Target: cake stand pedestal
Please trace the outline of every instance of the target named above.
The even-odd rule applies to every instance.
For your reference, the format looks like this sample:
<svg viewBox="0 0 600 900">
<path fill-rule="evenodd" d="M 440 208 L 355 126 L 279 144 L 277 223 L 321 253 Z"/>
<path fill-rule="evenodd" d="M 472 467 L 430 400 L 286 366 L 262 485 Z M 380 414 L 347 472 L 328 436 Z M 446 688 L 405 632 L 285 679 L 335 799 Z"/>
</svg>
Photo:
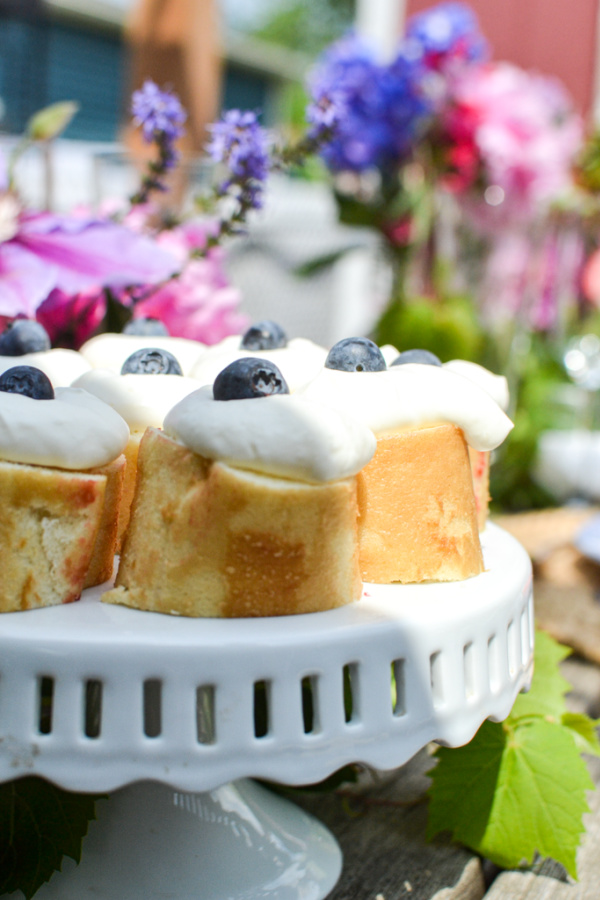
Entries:
<svg viewBox="0 0 600 900">
<path fill-rule="evenodd" d="M 324 828 L 293 805 L 245 779 L 256 777 L 294 785 L 318 782 L 347 763 L 358 762 L 386 770 L 403 765 L 431 740 L 456 747 L 469 741 L 486 717 L 502 720 L 531 679 L 534 638 L 531 564 L 523 548 L 508 534 L 490 524 L 482 537 L 486 572 L 459 584 L 367 585 L 360 601 L 347 607 L 309 615 L 249 620 L 193 620 L 142 612 L 100 603 L 102 588 L 90 590 L 78 604 L 0 617 L 0 781 L 35 773 L 71 791 L 116 792 L 98 805 L 99 819 L 84 842 L 79 871 L 68 862 L 38 894 L 40 900 L 78 900 L 87 895 L 114 900 L 218 900 L 322 900 L 340 875 L 341 857 L 334 839 Z"/>
</svg>

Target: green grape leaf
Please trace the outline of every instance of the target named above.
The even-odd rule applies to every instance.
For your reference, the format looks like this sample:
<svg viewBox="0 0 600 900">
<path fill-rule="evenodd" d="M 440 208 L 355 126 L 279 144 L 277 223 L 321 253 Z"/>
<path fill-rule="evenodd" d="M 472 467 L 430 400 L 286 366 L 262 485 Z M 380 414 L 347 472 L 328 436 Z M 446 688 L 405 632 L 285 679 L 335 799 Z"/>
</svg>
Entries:
<svg viewBox="0 0 600 900">
<path fill-rule="evenodd" d="M 440 748 L 435 752 L 439 762 L 431 773 L 428 839 L 442 831 L 451 831 L 453 838 L 501 866 L 509 868 L 532 863 L 536 854 L 552 858 L 563 865 L 569 874 L 576 878 L 576 852 L 583 829 L 582 815 L 589 810 L 585 794 L 594 786 L 571 731 L 560 724 L 537 717 L 512 726 L 485 722 L 469 745 L 455 749 Z"/>
<path fill-rule="evenodd" d="M 561 724 L 571 730 L 579 752 L 597 756 L 600 755 L 600 743 L 596 729 L 597 729 L 599 722 L 584 714 L 567 712 L 561 718 Z"/>
<path fill-rule="evenodd" d="M 545 632 L 537 629 L 535 637 L 534 666 L 534 677 L 529 692 L 519 694 L 507 721 L 511 722 L 530 716 L 545 716 L 554 721 L 559 722 L 566 711 L 565 696 L 571 685 L 561 674 L 559 663 L 572 652 L 569 648 L 558 644 Z"/>
<path fill-rule="evenodd" d="M 95 818 L 95 796 L 67 792 L 37 777 L 27 777 L 0 785 L 0 896 L 20 890 L 27 900 L 34 896 L 36 892 L 61 866 L 63 856 L 69 856 L 79 863 L 82 840 L 87 833 L 89 821 Z"/>
</svg>

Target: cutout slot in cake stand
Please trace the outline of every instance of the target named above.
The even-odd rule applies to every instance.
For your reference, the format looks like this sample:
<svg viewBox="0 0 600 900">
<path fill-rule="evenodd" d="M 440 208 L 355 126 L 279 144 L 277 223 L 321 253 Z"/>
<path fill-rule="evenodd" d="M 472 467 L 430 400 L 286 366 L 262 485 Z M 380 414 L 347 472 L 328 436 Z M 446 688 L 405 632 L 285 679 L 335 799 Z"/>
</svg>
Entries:
<svg viewBox="0 0 600 900">
<path fill-rule="evenodd" d="M 193 620 L 142 612 L 100 603 L 101 588 L 88 591 L 77 605 L 0 616 L 0 781 L 35 773 L 69 790 L 116 793 L 98 804 L 99 819 L 84 842 L 82 864 L 75 876 L 69 862 L 39 893 L 40 900 L 81 900 L 83 881 L 69 895 L 68 878 L 88 878 L 86 890 L 95 896 L 121 900 L 255 898 L 292 900 L 324 898 L 337 880 L 342 860 L 334 838 L 320 824 L 290 803 L 245 779 L 256 777 L 288 784 L 313 784 L 353 761 L 387 770 L 402 765 L 433 739 L 453 747 L 468 742 L 485 718 L 505 719 L 518 692 L 531 682 L 534 637 L 531 564 L 524 550 L 511 536 L 491 524 L 482 537 L 486 572 L 474 578 L 453 584 L 366 585 L 363 599 L 350 606 L 317 614 L 252 620 Z"/>
</svg>

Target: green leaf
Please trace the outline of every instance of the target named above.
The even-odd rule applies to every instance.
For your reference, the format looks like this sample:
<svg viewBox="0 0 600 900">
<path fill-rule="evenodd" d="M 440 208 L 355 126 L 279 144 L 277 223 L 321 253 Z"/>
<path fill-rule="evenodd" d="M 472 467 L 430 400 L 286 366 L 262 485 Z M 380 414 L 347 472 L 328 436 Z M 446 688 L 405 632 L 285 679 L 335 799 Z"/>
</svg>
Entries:
<svg viewBox="0 0 600 900">
<path fill-rule="evenodd" d="M 79 109 L 79 104 L 72 101 L 65 101 L 52 104 L 35 113 L 30 119 L 27 125 L 26 133 L 31 140 L 49 140 L 55 138 L 65 130 Z"/>
<path fill-rule="evenodd" d="M 508 721 L 513 722 L 521 718 L 532 716 L 545 716 L 558 723 L 566 710 L 565 695 L 570 688 L 569 682 L 563 677 L 559 668 L 559 663 L 572 652 L 569 648 L 557 643 L 545 632 L 538 629 L 535 636 L 534 669 L 534 676 L 529 692 L 518 695 L 511 712 Z"/>
<path fill-rule="evenodd" d="M 469 746 L 453 750 L 442 748 L 435 752 L 439 760 L 432 774 L 431 799 L 428 838 L 446 829 L 460 842 L 502 867 L 509 868 L 532 863 L 536 854 L 552 858 L 563 865 L 569 874 L 576 878 L 576 853 L 583 830 L 582 815 L 590 810 L 584 794 L 595 787 L 570 731 L 559 724 L 537 717 L 508 729 L 499 724 L 486 722 Z"/>
<path fill-rule="evenodd" d="M 575 742 L 578 748 L 579 752 L 598 756 L 600 753 L 600 743 L 597 732 L 598 722 L 593 720 L 588 716 L 584 714 L 567 712 L 561 718 L 562 725 L 568 728 L 572 731 Z"/>
<path fill-rule="evenodd" d="M 95 818 L 95 796 L 67 792 L 37 777 L 28 777 L 0 785 L 0 896 L 20 890 L 28 900 L 61 866 L 63 856 L 69 856 L 78 863 L 80 859 L 82 839 L 87 833 L 89 821 Z"/>
</svg>

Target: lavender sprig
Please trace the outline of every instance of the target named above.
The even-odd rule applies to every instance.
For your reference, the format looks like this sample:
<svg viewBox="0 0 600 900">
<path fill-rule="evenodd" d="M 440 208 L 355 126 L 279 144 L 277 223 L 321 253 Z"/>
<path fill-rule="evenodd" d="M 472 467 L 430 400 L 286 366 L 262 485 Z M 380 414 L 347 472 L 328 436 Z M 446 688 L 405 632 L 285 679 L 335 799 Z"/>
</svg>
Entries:
<svg viewBox="0 0 600 900">
<path fill-rule="evenodd" d="M 223 237 L 243 233 L 247 217 L 251 210 L 260 209 L 263 204 L 264 185 L 270 171 L 282 170 L 303 164 L 307 158 L 316 154 L 324 144 L 331 140 L 335 134 L 344 109 L 342 99 L 334 91 L 314 99 L 307 109 L 308 131 L 297 143 L 276 147 L 273 139 L 259 123 L 255 113 L 233 109 L 226 112 L 221 121 L 210 126 L 211 139 L 206 148 L 212 160 L 227 167 L 228 175 L 214 190 L 213 200 L 232 199 L 234 203 L 233 212 L 219 221 L 217 229 L 208 239 L 207 247 L 218 245 Z"/>
<path fill-rule="evenodd" d="M 147 80 L 141 89 L 133 93 L 131 109 L 135 124 L 141 126 L 143 139 L 147 144 L 154 143 L 158 150 L 158 159 L 149 162 L 147 172 L 143 177 L 139 190 L 129 199 L 132 206 L 146 203 L 152 191 L 165 191 L 164 177 L 176 164 L 179 158 L 179 154 L 175 147 L 175 143 L 184 133 L 183 124 L 188 116 L 175 93 L 161 90 L 152 80 Z"/>
<path fill-rule="evenodd" d="M 208 245 L 213 246 L 219 243 L 222 237 L 241 233 L 249 211 L 262 208 L 264 184 L 272 165 L 270 154 L 272 142 L 268 132 L 260 125 L 254 112 L 232 109 L 225 113 L 220 121 L 209 126 L 211 138 L 205 149 L 215 162 L 222 164 L 228 169 L 228 177 L 215 188 L 215 199 L 232 198 L 234 202 L 233 212 L 227 217 L 220 220 L 216 231 L 208 239 Z"/>
</svg>

